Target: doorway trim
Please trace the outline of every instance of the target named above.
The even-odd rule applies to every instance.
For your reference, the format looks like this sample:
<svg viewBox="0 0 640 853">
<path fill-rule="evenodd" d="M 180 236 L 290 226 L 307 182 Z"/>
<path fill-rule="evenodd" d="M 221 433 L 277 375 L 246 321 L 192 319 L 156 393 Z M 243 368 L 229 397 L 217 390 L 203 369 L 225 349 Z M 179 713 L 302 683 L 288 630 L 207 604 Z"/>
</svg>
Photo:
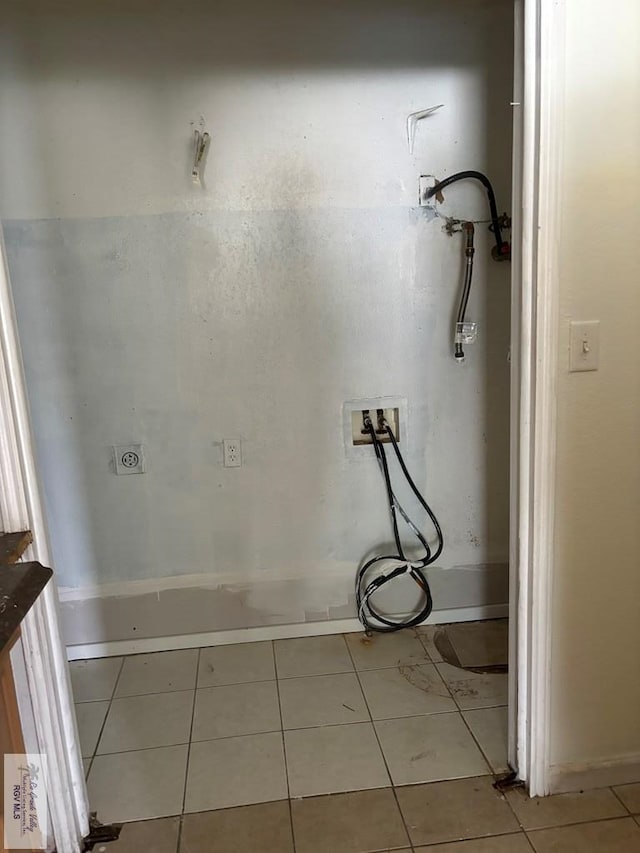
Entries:
<svg viewBox="0 0 640 853">
<path fill-rule="evenodd" d="M 518 484 L 512 498 L 518 520 L 511 551 L 517 562 L 512 576 L 517 606 L 511 616 L 517 620 L 516 679 L 516 707 L 511 722 L 510 742 L 515 739 L 518 776 L 527 783 L 532 797 L 550 794 L 551 654 L 551 612 L 554 547 L 557 393 L 559 342 L 559 241 L 562 132 L 563 118 L 565 0 L 523 0 L 523 64 L 520 203 L 521 233 L 519 263 L 514 278 L 521 281 L 516 336 L 518 343 L 517 363 L 519 400 L 512 410 L 512 428 L 517 434 L 517 451 L 512 458 L 512 483 Z"/>
<path fill-rule="evenodd" d="M 33 730 L 33 743 L 26 742 L 26 751 L 44 753 L 47 757 L 47 804 L 49 809 L 51 836 L 48 840 L 48 849 L 78 853 L 83 848 L 82 840 L 89 832 L 88 802 L 66 657 L 58 623 L 56 577 L 50 580 L 21 624 L 21 637 L 16 646 L 21 648 L 25 666 L 14 666 L 14 678 L 19 696 L 27 697 L 26 707 L 19 703 L 23 730 Z M 0 528 L 8 531 L 31 530 L 34 542 L 25 556 L 51 566 L 46 524 L 40 495 L 15 315 L 6 261 L 5 247 L 0 233 Z"/>
</svg>

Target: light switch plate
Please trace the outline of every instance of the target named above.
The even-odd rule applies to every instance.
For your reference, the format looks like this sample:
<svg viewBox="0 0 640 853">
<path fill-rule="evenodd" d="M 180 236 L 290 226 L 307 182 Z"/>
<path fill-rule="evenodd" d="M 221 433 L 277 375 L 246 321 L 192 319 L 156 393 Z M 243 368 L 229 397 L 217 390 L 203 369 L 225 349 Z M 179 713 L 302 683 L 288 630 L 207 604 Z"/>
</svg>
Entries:
<svg viewBox="0 0 640 853">
<path fill-rule="evenodd" d="M 591 371 L 599 370 L 599 321 L 571 321 L 570 328 L 570 363 L 569 368 L 570 372 Z"/>
</svg>

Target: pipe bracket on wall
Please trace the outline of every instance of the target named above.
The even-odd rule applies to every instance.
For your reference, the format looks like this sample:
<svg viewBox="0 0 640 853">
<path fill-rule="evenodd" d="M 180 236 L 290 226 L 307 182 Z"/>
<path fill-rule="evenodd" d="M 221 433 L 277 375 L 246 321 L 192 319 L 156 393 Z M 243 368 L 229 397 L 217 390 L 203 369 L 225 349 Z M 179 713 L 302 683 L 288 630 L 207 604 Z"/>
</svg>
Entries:
<svg viewBox="0 0 640 853">
<path fill-rule="evenodd" d="M 204 170 L 204 164 L 210 140 L 210 133 L 198 130 L 194 130 L 194 160 L 191 175 L 193 183 L 198 186 L 202 186 L 202 181 Z"/>
<path fill-rule="evenodd" d="M 416 128 L 417 122 L 431 115 L 444 106 L 443 103 L 432 107 L 409 114 L 407 118 L 407 138 L 409 153 L 413 155 Z"/>
</svg>

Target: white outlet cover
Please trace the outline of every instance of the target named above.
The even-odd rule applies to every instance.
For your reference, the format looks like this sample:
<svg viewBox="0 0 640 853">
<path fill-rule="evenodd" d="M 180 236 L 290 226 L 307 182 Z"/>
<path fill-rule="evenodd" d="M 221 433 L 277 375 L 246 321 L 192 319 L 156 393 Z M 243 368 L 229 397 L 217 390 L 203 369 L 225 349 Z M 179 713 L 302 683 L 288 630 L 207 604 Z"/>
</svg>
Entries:
<svg viewBox="0 0 640 853">
<path fill-rule="evenodd" d="M 240 439 L 223 439 L 223 464 L 226 468 L 242 466 L 242 443 Z"/>
<path fill-rule="evenodd" d="M 145 461 L 144 446 L 140 444 L 112 446 L 115 473 L 119 475 L 138 474 L 146 473 Z"/>
<path fill-rule="evenodd" d="M 400 428 L 399 443 L 401 448 L 406 448 L 408 443 L 407 422 L 408 403 L 406 398 L 387 396 L 389 397 L 365 398 L 348 401 L 343 404 L 343 438 L 346 458 L 370 460 L 374 455 L 373 444 L 359 445 L 353 445 L 353 427 L 352 412 L 366 409 L 375 410 L 379 408 L 384 409 L 398 408 L 399 412 L 399 424 Z"/>
</svg>

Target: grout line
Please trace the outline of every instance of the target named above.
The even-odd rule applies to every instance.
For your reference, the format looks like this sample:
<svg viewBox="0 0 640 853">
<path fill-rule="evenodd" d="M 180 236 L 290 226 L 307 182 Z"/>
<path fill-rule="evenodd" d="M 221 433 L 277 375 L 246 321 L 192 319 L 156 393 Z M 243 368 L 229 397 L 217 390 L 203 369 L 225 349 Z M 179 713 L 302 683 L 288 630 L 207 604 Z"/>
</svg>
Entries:
<svg viewBox="0 0 640 853">
<path fill-rule="evenodd" d="M 173 749 L 177 747 L 189 746 L 189 741 L 183 741 L 179 743 L 162 744 L 155 746 L 140 747 L 140 748 L 122 750 L 118 752 L 113 752 L 97 753 L 93 758 L 98 758 L 115 755 L 124 755 L 139 752 L 146 752 L 154 750 L 162 750 Z M 206 741 L 196 741 L 193 743 L 203 743 Z M 179 814 L 177 811 L 175 814 Z"/>
<path fill-rule="evenodd" d="M 267 678 L 253 679 L 251 680 L 234 682 L 217 684 L 204 684 L 196 687 L 197 690 L 212 689 L 220 687 L 235 687 L 249 684 L 266 683 L 277 680 L 275 674 L 273 677 Z"/>
<path fill-rule="evenodd" d="M 508 708 L 508 704 L 504 702 L 498 704 L 469 708 L 459 708 L 462 714 L 489 710 L 493 710 L 501 708 Z"/>
<path fill-rule="evenodd" d="M 103 698 L 101 699 L 97 699 L 78 701 L 74 700 L 73 704 L 77 706 L 82 705 L 97 704 L 103 702 L 111 702 L 110 698 Z"/>
<path fill-rule="evenodd" d="M 115 696 L 116 692 L 119 682 L 121 678 L 127 656 L 123 656 L 122 658 L 120 667 L 114 685 L 111 696 L 112 701 Z"/>
<path fill-rule="evenodd" d="M 524 829 L 521 829 L 521 833 L 524 837 L 532 852 L 533 853 L 537 853 L 532 841 L 529 837 L 527 833 Z"/>
<path fill-rule="evenodd" d="M 364 690 L 360 678 L 360 674 L 356 668 L 356 677 L 368 711 L 371 718 L 371 723 L 379 750 L 381 755 L 389 778 L 390 786 L 405 832 L 407 840 L 411 849 L 413 850 L 411 839 L 406 821 L 400 805 L 395 787 L 388 764 L 387 759 L 382 747 L 376 727 L 374 723 L 371 710 Z M 345 642 L 355 670 L 355 663 L 348 644 L 345 638 Z"/>
<path fill-rule="evenodd" d="M 287 798 L 290 799 L 289 780 L 288 767 L 286 755 L 286 748 L 285 744 L 281 697 L 280 693 L 279 680 L 276 678 L 275 682 L 279 713 L 280 723 L 280 731 L 282 739 L 283 752 L 285 764 L 285 771 L 287 786 Z M 274 658 L 274 668 L 276 667 L 275 652 L 273 641 L 271 641 L 273 660 Z"/>
<path fill-rule="evenodd" d="M 191 692 L 196 688 L 182 687 L 174 690 L 170 690 L 152 691 L 145 693 L 132 694 L 113 697 L 113 701 L 130 700 L 150 696 L 166 696 L 178 693 Z"/>
<path fill-rule="evenodd" d="M 440 653 L 432 639 L 432 644 L 438 653 L 438 657 L 437 661 L 432 655 L 428 647 L 428 643 L 426 638 L 426 634 L 421 634 L 418 626 L 412 630 L 414 630 L 430 661 L 434 664 L 444 662 Z M 444 627 L 442 626 L 432 626 L 435 627 Z"/>
<path fill-rule="evenodd" d="M 623 807 L 628 813 L 632 817 L 634 817 L 634 814 L 624 802 L 618 794 L 613 786 L 609 786 L 613 794 Z M 630 783 L 633 784 L 635 783 Z M 618 787 L 620 786 L 615 786 Z"/>
<path fill-rule="evenodd" d="M 570 827 L 581 826 L 586 824 L 611 822 L 619 820 L 627 820 L 630 816 L 633 820 L 633 816 L 631 813 L 624 815 L 615 815 L 597 818 L 588 817 L 584 820 L 575 820 L 568 822 L 553 823 L 535 827 L 525 827 L 522 823 L 515 809 L 512 805 L 510 798 L 503 794 L 513 813 L 521 829 L 525 834 L 540 831 L 559 829 L 566 827 Z M 566 794 L 570 795 L 578 792 L 564 792 L 562 793 L 540 798 L 530 798 L 533 799 L 541 799 L 545 801 L 553 798 L 562 797 Z M 598 790 L 605 790 L 605 788 L 589 788 L 579 793 L 584 794 L 591 793 Z M 623 807 L 625 803 L 621 803 Z"/>
<path fill-rule="evenodd" d="M 277 680 L 283 681 L 298 680 L 304 678 L 323 677 L 328 676 L 350 674 L 354 673 L 354 669 L 342 669 L 340 670 L 325 672 L 306 673 L 298 675 L 284 676 L 277 676 Z"/>
<path fill-rule="evenodd" d="M 469 707 L 463 708 L 460 704 L 447 680 L 440 671 L 439 667 L 440 663 L 447 663 L 444 661 L 436 664 L 436 669 L 440 678 L 444 681 L 455 704 L 459 711 L 462 712 L 485 710 L 492 708 L 503 707 L 508 707 L 507 703 L 498 701 L 492 704 L 473 707 Z M 495 675 L 501 675 L 504 673 L 495 673 Z M 494 673 L 489 673 L 486 675 L 494 675 Z M 471 673 L 471 675 L 476 675 L 476 673 Z"/>
<path fill-rule="evenodd" d="M 195 709 L 197 693 L 196 689 L 198 681 L 201 650 L 199 647 L 197 654 L 193 692 L 193 699 L 191 721 L 189 735 L 189 742 L 187 748 L 187 754 L 185 768 L 185 776 L 181 812 L 179 816 L 179 823 L 177 840 L 176 853 L 179 853 L 182 842 L 182 836 L 184 817 L 184 810 L 186 802 L 186 794 L 189 766 L 193 727 L 195 716 Z"/>
<path fill-rule="evenodd" d="M 176 848 L 175 853 L 180 853 L 180 849 L 182 841 L 182 834 L 184 815 L 182 814 L 177 817 L 179 822 L 178 825 L 178 830 L 176 842 Z"/>
<path fill-rule="evenodd" d="M 272 654 L 274 669 L 274 677 L 277 682 L 281 677 L 279 673 L 278 663 L 277 659 L 275 642 L 276 641 L 273 640 L 269 641 L 271 644 Z"/>
<path fill-rule="evenodd" d="M 282 707 L 275 649 L 275 644 L 270 640 L 271 644 L 274 667 L 276 688 L 279 711 L 283 754 L 285 766 L 285 774 L 287 789 L 287 799 L 292 848 L 294 853 L 296 849 L 295 834 L 294 830 L 290 789 L 288 763 L 282 711 Z"/>
<path fill-rule="evenodd" d="M 507 803 L 519 826 L 521 831 L 526 835 L 526 831 L 511 801 L 510 797 L 507 796 L 508 791 L 501 791 L 503 798 Z M 532 848 L 533 846 L 527 835 L 527 839 Z M 528 792 L 527 795 L 528 798 Z"/>
<path fill-rule="evenodd" d="M 552 831 L 566 829 L 570 828 L 603 823 L 612 823 L 618 821 L 627 821 L 630 819 L 635 822 L 633 817 L 629 815 L 607 817 L 574 822 L 557 824 L 526 829 L 523 826 L 522 831 L 534 850 L 536 849 L 528 835 L 539 832 Z M 603 790 L 601 789 L 586 789 L 586 791 Z M 561 795 L 550 795 L 553 796 L 563 796 Z"/>
<path fill-rule="evenodd" d="M 125 657 L 123 657 L 114 683 L 106 712 L 91 756 L 91 761 L 89 769 L 85 776 L 85 780 L 87 779 L 92 767 L 94 758 L 98 755 L 97 751 L 107 722 L 114 698 L 117 687 L 124 667 Z"/>
<path fill-rule="evenodd" d="M 195 715 L 196 700 L 197 692 L 194 685 L 193 692 L 193 697 L 191 719 L 189 734 L 189 738 L 187 750 L 187 757 L 185 769 L 185 775 L 181 813 L 184 814 L 186 799 L 187 783 L 188 777 L 190 756 Z M 198 652 L 195 670 L 195 683 L 197 684 L 201 650 L 198 648 Z M 182 821 L 181 819 L 179 843 L 181 838 Z"/>
<path fill-rule="evenodd" d="M 456 709 L 445 711 L 440 711 L 428 714 L 416 714 L 400 717 L 392 717 L 381 719 L 370 719 L 348 722 L 334 723 L 319 725 L 294 727 L 286 730 L 278 729 L 273 729 L 255 732 L 249 732 L 218 737 L 210 737 L 191 741 L 195 743 L 221 741 L 281 732 L 285 733 L 297 731 L 309 731 L 317 729 L 374 724 L 378 722 L 390 722 L 398 720 L 406 720 L 419 718 L 436 717 L 455 714 L 460 715 L 460 711 Z M 168 748 L 174 746 L 186 745 L 188 741 L 176 743 L 159 744 L 155 746 L 140 747 L 103 753 L 99 755 L 108 755 L 162 748 Z M 494 775 L 492 771 L 484 775 Z M 367 712 L 370 712 L 367 704 Z"/>
<path fill-rule="evenodd" d="M 496 774 L 487 755 L 485 753 L 479 741 L 476 737 L 470 725 L 461 710 L 460 712 L 459 710 L 460 716 L 472 739 L 478 749 L 486 764 L 490 775 L 495 779 Z M 502 794 L 503 798 L 506 800 L 506 795 Z"/>
<path fill-rule="evenodd" d="M 272 678 L 264 678 L 220 684 L 208 684 L 196 686 L 196 690 L 214 689 L 224 687 L 231 687 L 259 683 L 267 683 L 273 681 L 285 681 L 306 678 L 318 678 L 327 676 L 384 671 L 396 669 L 406 666 L 416 667 L 423 666 L 436 666 L 445 661 L 433 661 L 429 659 L 421 662 L 402 664 L 395 663 L 391 665 L 374 667 L 363 669 L 357 669 L 354 663 L 354 669 L 340 670 L 326 672 L 286 676 L 276 676 Z M 189 690 L 194 688 L 180 688 L 165 690 L 150 690 L 146 692 L 131 694 L 113 695 L 112 699 L 128 699 L 151 695 L 160 695 Z M 459 708 L 463 711 L 480 710 L 491 707 L 504 707 L 506 703 L 498 703 L 494 705 L 480 706 L 476 708 Z M 86 704 L 110 700 L 105 699 L 76 700 L 73 704 Z M 424 653 L 428 655 L 426 648 Z M 439 677 L 443 677 L 438 671 Z M 491 675 L 495 673 L 487 673 Z"/>
</svg>

